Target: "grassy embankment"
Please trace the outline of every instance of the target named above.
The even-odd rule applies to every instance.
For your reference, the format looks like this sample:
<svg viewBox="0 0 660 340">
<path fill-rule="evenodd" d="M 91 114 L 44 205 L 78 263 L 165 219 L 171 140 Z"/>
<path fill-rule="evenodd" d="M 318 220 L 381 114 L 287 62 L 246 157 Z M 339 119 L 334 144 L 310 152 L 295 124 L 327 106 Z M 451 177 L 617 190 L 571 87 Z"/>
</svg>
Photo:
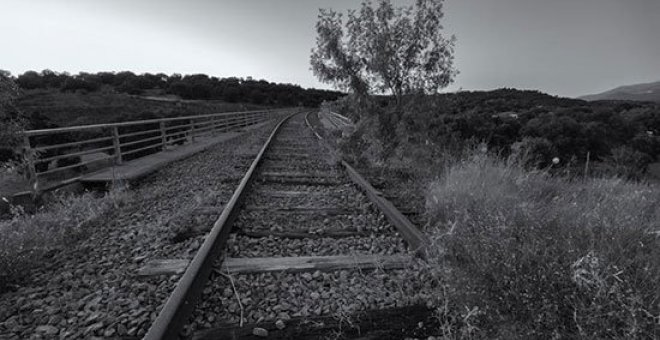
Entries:
<svg viewBox="0 0 660 340">
<path fill-rule="evenodd" d="M 567 177 L 564 170 L 547 167 L 535 170 L 518 155 L 503 158 L 501 154 L 490 154 L 484 144 L 479 147 L 448 148 L 398 131 L 393 137 L 398 141 L 396 149 L 384 151 L 387 143 L 377 136 L 378 119 L 359 123 L 357 133 L 341 143 L 345 158 L 366 167 L 403 170 L 414 173 L 426 201 L 427 222 L 424 230 L 434 241 L 432 256 L 426 269 L 435 274 L 437 290 L 434 302 L 444 326 L 438 332 L 450 338 L 655 338 L 660 336 L 660 227 L 660 189 L 658 185 L 607 175 L 596 177 Z M 424 133 L 441 136 L 442 132 L 428 128 Z"/>
<path fill-rule="evenodd" d="M 426 231 L 435 241 L 439 256 L 436 263 L 450 268 L 449 275 L 442 278 L 447 298 L 464 319 L 471 310 L 469 324 L 478 327 L 482 335 L 507 338 L 515 336 L 546 338 L 562 337 L 611 338 L 653 338 L 660 335 L 660 292 L 657 285 L 660 279 L 660 187 L 613 178 L 595 178 L 575 180 L 550 176 L 546 171 L 529 171 L 515 162 L 509 162 L 486 155 L 478 154 L 450 165 L 442 177 L 430 183 L 427 195 L 427 209 L 432 221 Z"/>
</svg>

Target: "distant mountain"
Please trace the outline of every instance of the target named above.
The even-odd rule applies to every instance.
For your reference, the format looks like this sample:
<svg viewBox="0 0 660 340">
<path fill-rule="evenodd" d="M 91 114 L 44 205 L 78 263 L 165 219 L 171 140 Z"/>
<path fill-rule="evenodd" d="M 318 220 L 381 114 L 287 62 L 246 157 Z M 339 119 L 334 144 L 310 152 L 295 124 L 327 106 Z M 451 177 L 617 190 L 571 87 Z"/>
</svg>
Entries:
<svg viewBox="0 0 660 340">
<path fill-rule="evenodd" d="M 647 101 L 660 102 L 660 82 L 656 82 L 652 83 L 638 84 L 635 85 L 623 86 L 599 94 L 587 95 L 578 98 L 589 101 L 602 100 L 622 100 Z"/>
</svg>

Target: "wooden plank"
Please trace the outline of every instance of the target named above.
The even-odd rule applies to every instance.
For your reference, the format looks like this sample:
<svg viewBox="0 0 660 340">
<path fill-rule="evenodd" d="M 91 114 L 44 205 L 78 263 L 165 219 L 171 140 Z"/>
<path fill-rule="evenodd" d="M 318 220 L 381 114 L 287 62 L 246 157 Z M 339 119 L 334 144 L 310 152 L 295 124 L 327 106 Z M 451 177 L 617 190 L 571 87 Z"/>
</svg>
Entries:
<svg viewBox="0 0 660 340">
<path fill-rule="evenodd" d="M 364 237 L 368 237 L 372 234 L 365 232 L 360 232 L 356 230 L 325 230 L 317 232 L 311 232 L 307 230 L 288 231 L 284 232 L 264 231 L 253 230 L 249 231 L 242 231 L 242 230 L 237 233 L 244 236 L 256 238 L 271 237 L 275 237 L 295 239 L 309 239 L 332 238 Z"/>
<path fill-rule="evenodd" d="M 406 255 L 351 255 L 347 256 L 311 256 L 289 257 L 244 258 L 226 258 L 222 266 L 224 272 L 243 274 L 252 273 L 260 273 L 280 271 L 292 272 L 321 271 L 330 271 L 348 269 L 373 269 L 377 268 L 392 269 L 403 268 L 409 264 L 412 258 Z"/>
<path fill-rule="evenodd" d="M 411 256 L 401 255 L 363 255 L 359 256 L 319 256 L 285 257 L 247 258 L 226 258 L 222 266 L 224 272 L 243 274 L 263 273 L 277 271 L 296 272 L 319 271 L 329 271 L 349 269 L 373 269 L 377 268 L 390 269 L 404 268 L 411 260 Z M 151 276 L 181 274 L 186 270 L 190 260 L 182 259 L 156 259 L 148 262 L 138 270 L 137 276 Z"/>
<path fill-rule="evenodd" d="M 296 177 L 288 176 L 268 175 L 262 174 L 258 179 L 263 182 L 276 183 L 286 184 L 309 185 L 338 185 L 343 184 L 343 182 L 331 177 L 304 176 Z"/>
<path fill-rule="evenodd" d="M 160 259 L 147 262 L 143 267 L 138 270 L 137 275 L 140 276 L 148 276 L 167 275 L 180 274 L 184 272 L 187 267 L 189 260 L 183 259 Z"/>
<path fill-rule="evenodd" d="M 254 327 L 262 328 L 268 331 L 268 339 L 299 339 L 308 340 L 315 339 L 334 338 L 340 333 L 342 339 L 393 339 L 416 338 L 425 339 L 430 336 L 436 335 L 439 328 L 439 321 L 435 310 L 419 305 L 399 307 L 358 312 L 345 318 L 338 318 L 337 315 L 301 317 L 296 317 L 286 321 L 284 329 L 279 329 L 274 322 L 247 324 L 241 327 L 235 324 L 224 324 L 217 328 L 198 331 L 194 333 L 192 339 L 197 340 L 234 339 L 263 339 L 252 334 Z"/>
<path fill-rule="evenodd" d="M 322 172 L 323 173 L 315 172 L 310 172 L 288 171 L 283 171 L 281 172 L 263 172 L 260 174 L 261 176 L 284 177 L 303 177 L 326 178 L 331 178 L 335 179 L 339 177 L 335 174 L 330 174 Z"/>
<path fill-rule="evenodd" d="M 266 189 L 262 190 L 257 190 L 259 195 L 275 197 L 282 198 L 302 197 L 315 196 L 323 196 L 328 195 L 328 193 L 315 191 L 298 191 L 276 190 L 269 190 Z"/>
<path fill-rule="evenodd" d="M 327 216 L 328 215 L 349 215 L 358 211 L 354 209 L 331 207 L 306 207 L 302 206 L 286 207 L 281 207 L 259 206 L 250 205 L 245 207 L 244 210 L 249 211 L 263 211 L 276 214 L 306 214 Z"/>
<path fill-rule="evenodd" d="M 265 156 L 265 159 L 270 160 L 319 160 L 320 162 L 320 158 L 307 154 L 284 153 L 272 153 Z"/>
</svg>

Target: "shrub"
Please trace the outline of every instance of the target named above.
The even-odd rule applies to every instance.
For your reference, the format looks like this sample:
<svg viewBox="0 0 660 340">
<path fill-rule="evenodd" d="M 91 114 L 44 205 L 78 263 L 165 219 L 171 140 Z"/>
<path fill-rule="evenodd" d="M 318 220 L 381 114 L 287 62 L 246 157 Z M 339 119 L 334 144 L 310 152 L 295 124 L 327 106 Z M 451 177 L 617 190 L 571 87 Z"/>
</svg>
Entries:
<svg viewBox="0 0 660 340">
<path fill-rule="evenodd" d="M 551 165 L 552 159 L 559 155 L 550 141 L 544 138 L 534 137 L 525 137 L 522 141 L 514 143 L 511 147 L 513 156 L 524 162 L 526 166 L 536 168 L 544 168 Z"/>
<path fill-rule="evenodd" d="M 523 337 L 546 338 L 654 338 L 660 336 L 660 291 L 657 286 L 660 279 L 660 188 L 615 178 L 572 181 L 540 171 L 526 171 L 522 165 L 481 154 L 453 164 L 441 179 L 431 185 L 427 199 L 427 207 L 434 220 L 432 232 L 452 269 L 448 282 L 454 292 L 449 298 L 461 309 L 480 309 L 478 325 L 487 337 L 510 337 L 512 333 Z"/>
<path fill-rule="evenodd" d="M 624 178 L 637 180 L 642 179 L 647 169 L 648 165 L 652 162 L 652 158 L 646 154 L 627 146 L 622 146 L 613 149 L 611 156 L 607 158 L 604 162 L 598 164 L 598 172 L 600 173 L 619 176 Z"/>
</svg>

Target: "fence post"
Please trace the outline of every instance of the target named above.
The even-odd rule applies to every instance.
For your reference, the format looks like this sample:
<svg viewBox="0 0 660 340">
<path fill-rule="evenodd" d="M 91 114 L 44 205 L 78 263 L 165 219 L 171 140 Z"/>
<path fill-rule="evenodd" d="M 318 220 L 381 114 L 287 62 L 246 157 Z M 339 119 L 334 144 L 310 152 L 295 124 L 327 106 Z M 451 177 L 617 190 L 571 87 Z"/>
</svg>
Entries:
<svg viewBox="0 0 660 340">
<path fill-rule="evenodd" d="M 28 135 L 24 135 L 23 139 L 24 143 L 24 157 L 26 162 L 30 185 L 32 192 L 36 196 L 38 192 L 38 180 L 36 171 L 34 158 L 35 156 L 34 152 L 30 144 L 30 139 Z"/>
<path fill-rule="evenodd" d="M 164 121 L 162 121 L 159 123 L 161 138 L 162 150 L 165 151 L 166 151 L 166 142 L 167 144 L 166 136 L 165 125 Z"/>
<path fill-rule="evenodd" d="M 195 143 L 195 125 L 194 118 L 192 118 L 191 120 L 190 118 L 190 123 L 191 127 L 190 131 L 191 139 L 191 144 Z"/>
<path fill-rule="evenodd" d="M 112 129 L 113 135 L 113 143 L 115 155 L 115 164 L 117 165 L 121 165 L 122 163 L 122 159 L 120 142 L 119 135 L 118 127 L 117 126 L 113 126 L 113 131 Z"/>
</svg>

